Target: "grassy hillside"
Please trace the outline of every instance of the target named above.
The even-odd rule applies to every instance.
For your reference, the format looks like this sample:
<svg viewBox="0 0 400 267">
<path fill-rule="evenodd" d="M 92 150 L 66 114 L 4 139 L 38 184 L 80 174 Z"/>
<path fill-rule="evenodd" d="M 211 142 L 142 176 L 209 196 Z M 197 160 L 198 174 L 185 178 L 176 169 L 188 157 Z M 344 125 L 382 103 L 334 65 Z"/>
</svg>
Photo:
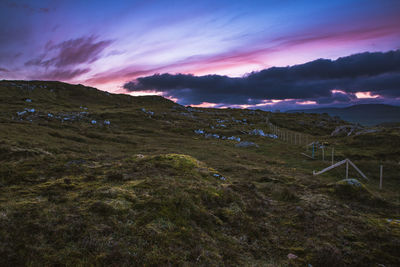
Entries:
<svg viewBox="0 0 400 267">
<path fill-rule="evenodd" d="M 56 82 L 1 81 L 0 89 L 0 266 L 85 266 L 89 265 L 112 266 L 144 265 L 149 266 L 193 265 L 206 266 L 354 266 L 399 266 L 400 234 L 399 193 L 400 133 L 398 128 L 386 127 L 370 133 L 346 137 L 331 137 L 330 133 L 345 122 L 316 114 L 289 114 L 247 110 L 186 108 L 160 97 L 135 97 L 111 94 L 87 87 Z M 349 177 L 359 179 L 361 186 L 341 181 L 344 177 L 344 167 L 314 177 L 311 172 L 329 166 L 329 161 L 313 160 L 303 156 L 306 140 L 322 142 L 335 149 L 336 161 L 349 157 L 368 177 L 370 181 L 363 181 L 352 168 Z M 301 146 L 279 139 L 250 134 L 255 128 L 267 134 L 273 133 L 267 122 L 293 134 L 303 134 Z M 379 166 L 383 162 L 385 177 L 383 190 L 379 190 Z M 238 147 L 238 138 L 258 146 Z M 315 155 L 320 159 L 319 149 Z"/>
<path fill-rule="evenodd" d="M 326 113 L 332 116 L 337 116 L 347 121 L 355 123 L 359 123 L 363 125 L 370 125 L 368 126 L 376 125 L 384 123 L 400 123 L 400 107 L 382 104 L 361 104 L 343 108 L 318 108 L 314 109 L 294 110 L 288 112 L 291 113 L 320 113 L 318 114 Z"/>
</svg>

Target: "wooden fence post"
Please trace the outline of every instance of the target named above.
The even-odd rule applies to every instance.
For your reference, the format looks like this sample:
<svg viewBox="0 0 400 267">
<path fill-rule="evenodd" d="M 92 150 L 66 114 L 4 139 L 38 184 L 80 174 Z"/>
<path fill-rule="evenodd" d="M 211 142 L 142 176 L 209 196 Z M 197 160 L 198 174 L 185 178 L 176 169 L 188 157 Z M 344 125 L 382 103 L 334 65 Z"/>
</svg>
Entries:
<svg viewBox="0 0 400 267">
<path fill-rule="evenodd" d="M 335 164 L 334 163 L 334 147 L 332 147 L 332 151 L 331 160 L 331 165 Z"/>
<path fill-rule="evenodd" d="M 348 160 L 346 160 L 346 179 L 348 179 L 348 175 L 349 165 Z"/>
<path fill-rule="evenodd" d="M 380 165 L 380 181 L 379 188 L 382 189 L 383 177 L 383 165 Z"/>
<path fill-rule="evenodd" d="M 324 162 L 324 147 L 322 147 L 322 159 Z"/>
</svg>

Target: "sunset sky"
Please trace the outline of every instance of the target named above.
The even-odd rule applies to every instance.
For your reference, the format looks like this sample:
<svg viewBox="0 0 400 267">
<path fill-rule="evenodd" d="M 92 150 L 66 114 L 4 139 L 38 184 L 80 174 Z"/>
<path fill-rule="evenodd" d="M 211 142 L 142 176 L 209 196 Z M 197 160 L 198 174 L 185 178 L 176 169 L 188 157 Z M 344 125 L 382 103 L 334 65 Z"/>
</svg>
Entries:
<svg viewBox="0 0 400 267">
<path fill-rule="evenodd" d="M 136 95 L 154 93 L 164 96 L 186 105 L 222 107 L 244 107 L 271 110 L 277 109 L 308 108 L 318 106 L 344 106 L 359 103 L 387 103 L 400 106 L 400 0 L 291 1 L 287 0 L 241 1 L 150 1 L 65 1 L 61 0 L 53 1 L 16 1 L 0 0 L 0 79 L 57 80 L 72 83 L 79 83 L 112 92 Z"/>
</svg>

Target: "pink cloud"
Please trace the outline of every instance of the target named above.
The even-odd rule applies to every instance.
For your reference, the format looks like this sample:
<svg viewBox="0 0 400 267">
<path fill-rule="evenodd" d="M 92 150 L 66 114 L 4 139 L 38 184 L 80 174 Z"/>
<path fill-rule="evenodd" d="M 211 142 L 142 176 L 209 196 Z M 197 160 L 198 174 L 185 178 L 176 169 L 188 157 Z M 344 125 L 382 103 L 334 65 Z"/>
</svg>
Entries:
<svg viewBox="0 0 400 267">
<path fill-rule="evenodd" d="M 358 99 L 368 99 L 381 97 L 378 95 L 372 95 L 372 93 L 370 92 L 356 92 L 355 94 Z"/>
</svg>

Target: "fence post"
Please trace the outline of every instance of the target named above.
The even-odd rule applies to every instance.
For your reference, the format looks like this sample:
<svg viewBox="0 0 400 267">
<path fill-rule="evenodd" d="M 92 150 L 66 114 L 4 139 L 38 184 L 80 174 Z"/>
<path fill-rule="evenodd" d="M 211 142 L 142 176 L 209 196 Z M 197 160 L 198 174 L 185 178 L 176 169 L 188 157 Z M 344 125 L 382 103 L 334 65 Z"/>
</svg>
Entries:
<svg viewBox="0 0 400 267">
<path fill-rule="evenodd" d="M 382 189 L 383 177 L 383 165 L 380 165 L 380 181 L 379 188 Z"/>
<path fill-rule="evenodd" d="M 348 179 L 348 173 L 349 165 L 348 160 L 346 160 L 346 179 Z"/>
<path fill-rule="evenodd" d="M 312 148 L 312 157 L 314 160 L 314 143 L 313 141 Z"/>
<path fill-rule="evenodd" d="M 324 147 L 322 147 L 322 159 L 324 162 Z"/>
<path fill-rule="evenodd" d="M 332 147 L 332 152 L 331 161 L 331 165 L 335 164 L 334 163 L 334 147 Z"/>
</svg>

